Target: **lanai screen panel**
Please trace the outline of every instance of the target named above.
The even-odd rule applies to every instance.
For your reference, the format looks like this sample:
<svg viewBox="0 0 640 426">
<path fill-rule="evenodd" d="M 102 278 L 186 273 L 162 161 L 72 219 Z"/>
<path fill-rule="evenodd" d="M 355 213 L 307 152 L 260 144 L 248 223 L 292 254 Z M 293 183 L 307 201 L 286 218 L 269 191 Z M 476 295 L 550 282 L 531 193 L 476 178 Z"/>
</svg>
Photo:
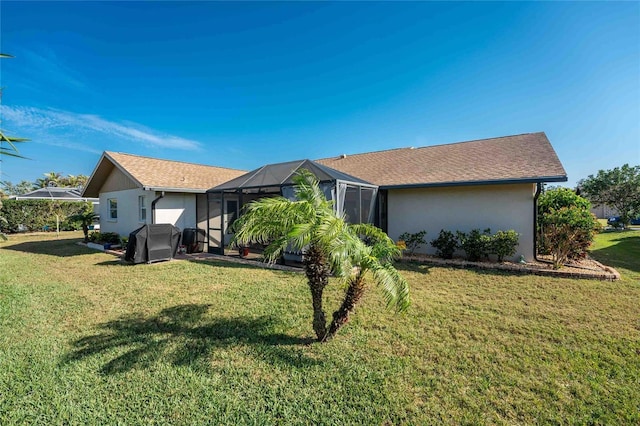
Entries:
<svg viewBox="0 0 640 426">
<path fill-rule="evenodd" d="M 209 202 L 209 237 L 210 247 L 221 253 L 225 244 L 223 234 L 225 211 L 225 199 L 234 194 L 240 201 L 240 208 L 252 200 L 262 197 L 280 195 L 290 200 L 296 200 L 294 181 L 295 176 L 304 168 L 315 175 L 326 198 L 334 202 L 334 206 L 338 211 L 344 212 L 349 223 L 374 223 L 374 207 L 376 200 L 377 186 L 331 168 L 309 160 L 300 160 L 263 166 L 244 175 L 213 188 L 207 191 Z"/>
</svg>

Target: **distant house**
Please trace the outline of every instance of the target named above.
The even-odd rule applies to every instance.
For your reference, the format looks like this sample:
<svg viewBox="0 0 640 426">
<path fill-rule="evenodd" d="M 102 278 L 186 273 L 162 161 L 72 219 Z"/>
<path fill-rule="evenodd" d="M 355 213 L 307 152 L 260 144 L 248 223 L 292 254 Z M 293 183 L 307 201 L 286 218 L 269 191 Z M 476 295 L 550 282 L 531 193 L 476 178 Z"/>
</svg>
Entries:
<svg viewBox="0 0 640 426">
<path fill-rule="evenodd" d="M 8 197 L 11 199 L 21 200 L 38 199 L 84 202 L 92 202 L 95 211 L 98 211 L 99 207 L 99 197 L 84 197 L 82 194 L 80 189 L 63 187 L 47 186 L 49 187 L 40 188 L 24 194 Z"/>
<path fill-rule="evenodd" d="M 211 187 L 234 178 L 245 172 L 239 170 L 166 160 L 113 152 L 104 152 L 89 179 L 83 193 L 83 197 L 98 197 L 100 201 L 100 227 L 102 232 L 114 232 L 124 236 L 145 224 L 160 223 L 169 223 L 183 230 L 187 228 L 198 228 L 204 231 L 207 218 L 207 205 L 205 191 Z"/>
</svg>

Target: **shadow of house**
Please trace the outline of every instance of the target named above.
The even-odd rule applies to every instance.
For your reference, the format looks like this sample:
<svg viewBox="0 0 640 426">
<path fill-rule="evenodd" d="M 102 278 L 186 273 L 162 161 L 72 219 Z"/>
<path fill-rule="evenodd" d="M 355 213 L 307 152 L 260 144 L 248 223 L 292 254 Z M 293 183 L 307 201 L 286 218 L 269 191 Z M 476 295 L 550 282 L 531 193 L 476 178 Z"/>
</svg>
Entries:
<svg viewBox="0 0 640 426">
<path fill-rule="evenodd" d="M 94 251 L 73 243 L 81 241 L 83 240 L 80 238 L 65 239 L 42 241 L 36 241 L 26 242 L 4 246 L 2 250 L 10 250 L 28 253 L 41 254 L 63 257 L 68 257 L 81 255 L 94 254 Z"/>
<path fill-rule="evenodd" d="M 251 317 L 217 318 L 212 321 L 203 321 L 211 305 L 190 304 L 176 306 L 162 310 L 159 314 L 150 316 L 140 314 L 127 316 L 102 324 L 98 334 L 85 337 L 73 342 L 74 350 L 64 357 L 63 363 L 78 361 L 91 356 L 106 356 L 114 351 L 119 353 L 100 368 L 100 373 L 105 374 L 115 374 L 137 369 L 149 368 L 158 362 L 167 362 L 177 366 L 188 366 L 198 370 L 206 370 L 212 367 L 209 361 L 212 351 L 233 346 L 248 346 L 257 358 L 275 364 L 286 364 L 301 368 L 317 364 L 317 360 L 306 357 L 299 346 L 312 343 L 314 339 L 295 337 L 273 331 L 279 326 L 276 318 L 264 316 L 255 318 Z"/>
</svg>

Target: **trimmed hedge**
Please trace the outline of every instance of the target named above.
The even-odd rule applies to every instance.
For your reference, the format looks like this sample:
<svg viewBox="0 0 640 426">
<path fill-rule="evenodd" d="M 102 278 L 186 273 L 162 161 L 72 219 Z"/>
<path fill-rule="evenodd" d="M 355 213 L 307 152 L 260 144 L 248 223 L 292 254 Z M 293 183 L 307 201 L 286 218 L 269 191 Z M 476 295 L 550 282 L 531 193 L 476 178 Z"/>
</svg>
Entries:
<svg viewBox="0 0 640 426">
<path fill-rule="evenodd" d="M 76 230 L 81 228 L 79 222 L 71 222 L 66 219 L 73 215 L 94 210 L 91 202 L 82 202 L 51 200 L 14 200 L 8 199 L 2 201 L 2 207 L 0 210 L 0 216 L 6 218 L 6 223 L 0 221 L 0 226 L 4 232 L 13 233 L 24 231 L 41 231 L 47 229 L 52 230 L 56 230 L 56 213 L 59 217 L 61 230 Z"/>
</svg>

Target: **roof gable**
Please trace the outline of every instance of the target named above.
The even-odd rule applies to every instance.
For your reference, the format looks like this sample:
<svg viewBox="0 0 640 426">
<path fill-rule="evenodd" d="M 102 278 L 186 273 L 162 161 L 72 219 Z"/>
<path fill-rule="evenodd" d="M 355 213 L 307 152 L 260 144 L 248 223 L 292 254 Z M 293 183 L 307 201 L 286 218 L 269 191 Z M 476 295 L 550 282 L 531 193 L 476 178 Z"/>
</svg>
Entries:
<svg viewBox="0 0 640 426">
<path fill-rule="evenodd" d="M 317 162 L 384 187 L 431 186 L 489 183 L 522 182 L 555 182 L 567 180 L 565 171 L 545 134 L 541 132 L 418 148 L 405 148 L 321 159 Z"/>
<path fill-rule="evenodd" d="M 241 175 L 246 172 L 240 170 L 168 160 L 105 151 L 102 155 L 88 182 L 84 192 L 85 196 L 97 196 L 115 167 L 139 187 L 154 190 L 163 190 L 177 192 L 203 192 L 212 187 Z"/>
</svg>

